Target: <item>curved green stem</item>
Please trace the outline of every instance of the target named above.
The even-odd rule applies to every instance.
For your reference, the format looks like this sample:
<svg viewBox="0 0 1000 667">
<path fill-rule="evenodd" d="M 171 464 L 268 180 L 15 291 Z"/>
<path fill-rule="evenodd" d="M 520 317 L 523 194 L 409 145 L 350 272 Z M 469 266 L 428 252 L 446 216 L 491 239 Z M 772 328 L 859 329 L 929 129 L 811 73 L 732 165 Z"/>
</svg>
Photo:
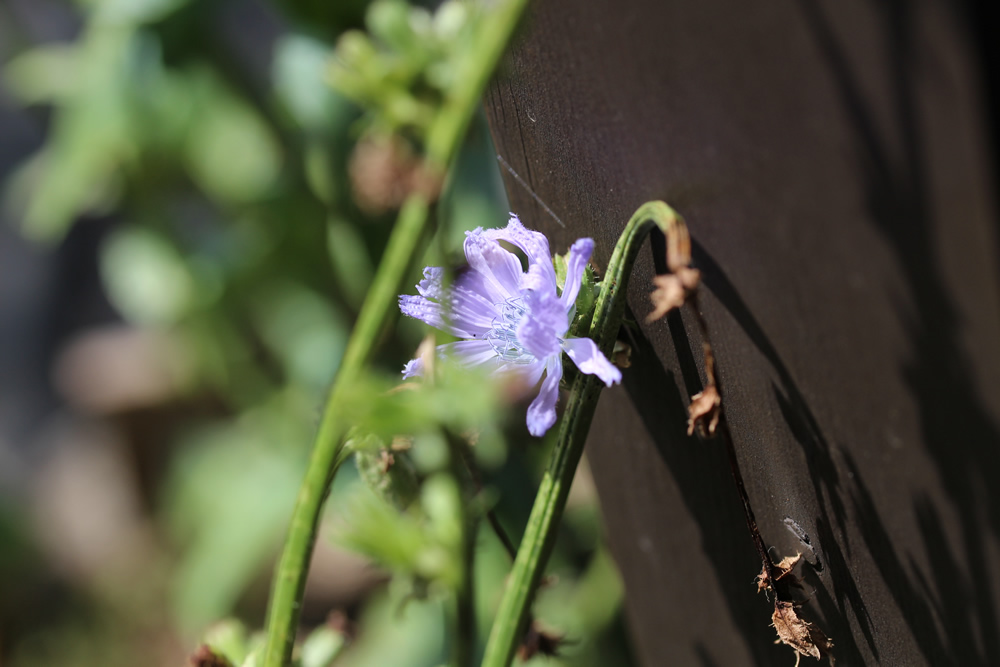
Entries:
<svg viewBox="0 0 1000 667">
<path fill-rule="evenodd" d="M 430 226 L 430 203 L 424 194 L 413 194 L 404 204 L 347 346 L 340 368 L 328 397 L 274 579 L 269 609 L 264 667 L 283 667 L 289 664 L 308 570 L 322 508 L 332 480 L 341 461 L 343 437 L 348 426 L 339 413 L 340 397 L 349 392 L 369 362 L 385 328 L 397 313 L 396 301 Z M 452 90 L 429 132 L 426 149 L 428 167 L 444 172 L 455 156 L 486 86 L 500 59 L 528 0 L 508 0 L 493 9 L 483 21 L 476 49 L 464 67 L 465 75 Z"/>
<path fill-rule="evenodd" d="M 586 439 L 603 383 L 596 376 L 579 374 L 574 381 L 548 468 L 541 481 L 524 536 L 485 651 L 482 667 L 505 667 L 510 664 L 523 636 L 530 611 L 530 606 L 556 538 L 556 531 Z M 612 255 L 596 305 L 589 335 L 606 356 L 610 356 L 624 313 L 627 282 L 642 243 L 653 226 L 659 227 L 670 240 L 687 243 L 687 233 L 681 218 L 664 202 L 654 201 L 642 205 L 629 220 Z"/>
</svg>

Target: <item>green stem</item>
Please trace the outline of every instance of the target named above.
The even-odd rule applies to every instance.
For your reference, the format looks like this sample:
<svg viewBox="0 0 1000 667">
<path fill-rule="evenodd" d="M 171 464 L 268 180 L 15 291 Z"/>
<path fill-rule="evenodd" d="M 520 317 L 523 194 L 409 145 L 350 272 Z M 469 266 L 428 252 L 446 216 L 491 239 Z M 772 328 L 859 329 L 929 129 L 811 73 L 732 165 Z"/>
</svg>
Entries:
<svg viewBox="0 0 1000 667">
<path fill-rule="evenodd" d="M 516 559 L 488 641 L 482 667 L 508 667 L 524 635 L 532 601 L 548 557 L 555 543 L 556 531 L 586 439 L 603 383 L 596 376 L 579 374 L 574 381 L 548 468 L 542 479 Z M 589 335 L 606 356 L 610 356 L 624 313 L 627 282 L 642 243 L 650 230 L 656 225 L 670 238 L 684 232 L 681 220 L 669 206 L 659 200 L 643 204 L 627 223 L 611 258 L 596 305 Z"/>
<path fill-rule="evenodd" d="M 340 397 L 349 393 L 370 360 L 385 328 L 396 314 L 396 301 L 430 226 L 430 204 L 423 194 L 413 194 L 404 204 L 350 338 L 338 373 L 328 397 L 303 483 L 298 496 L 281 556 L 276 569 L 269 609 L 264 667 L 285 667 L 290 661 L 308 569 L 323 504 L 337 469 L 342 460 L 342 441 L 348 425 L 339 414 Z M 456 83 L 428 135 L 426 159 L 430 167 L 445 171 L 455 156 L 488 82 L 497 65 L 526 5 L 528 0 L 509 0 L 495 8 L 483 22 L 477 48 L 466 65 L 466 76 Z"/>
</svg>

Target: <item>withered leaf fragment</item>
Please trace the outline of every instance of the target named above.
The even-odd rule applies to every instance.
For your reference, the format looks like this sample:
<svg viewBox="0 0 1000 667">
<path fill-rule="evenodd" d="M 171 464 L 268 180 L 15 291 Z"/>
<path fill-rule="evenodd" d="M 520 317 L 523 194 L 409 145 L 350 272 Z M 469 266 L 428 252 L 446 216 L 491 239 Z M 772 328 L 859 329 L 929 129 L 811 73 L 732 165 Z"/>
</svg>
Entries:
<svg viewBox="0 0 1000 667">
<path fill-rule="evenodd" d="M 558 655 L 558 650 L 565 637 L 542 629 L 536 620 L 532 620 L 527 629 L 518 650 L 518 658 L 525 662 L 539 654 L 546 657 L 554 657 Z"/>
<path fill-rule="evenodd" d="M 721 398 L 715 384 L 710 384 L 701 392 L 693 396 L 689 408 L 688 435 L 692 435 L 699 424 L 703 427 L 704 432 L 709 436 L 714 434 L 719 422 Z"/>
<path fill-rule="evenodd" d="M 778 642 L 786 644 L 795 650 L 797 654 L 796 667 L 802 655 L 813 657 L 819 660 L 826 656 L 833 664 L 833 658 L 830 652 L 833 647 L 833 642 L 816 626 L 799 617 L 797 610 L 797 603 L 788 601 L 776 600 L 772 623 L 778 634 Z"/>
<path fill-rule="evenodd" d="M 653 280 L 655 288 L 650 297 L 655 309 L 645 318 L 648 323 L 659 319 L 666 315 L 669 311 L 682 306 L 688 293 L 697 287 L 700 279 L 700 271 L 686 266 L 680 266 L 671 274 L 655 276 Z"/>
<path fill-rule="evenodd" d="M 614 346 L 611 357 L 611 360 L 614 365 L 620 368 L 629 368 L 631 365 L 631 347 L 629 344 L 622 341 L 616 340 Z"/>
<path fill-rule="evenodd" d="M 378 453 L 379 459 L 378 463 L 380 472 L 384 475 L 388 474 L 389 471 L 395 462 L 395 458 L 389 450 L 383 449 Z"/>
<path fill-rule="evenodd" d="M 685 294 L 684 289 L 677 275 L 656 275 L 653 280 L 655 290 L 649 295 L 655 309 L 647 315 L 646 322 L 652 322 L 663 317 L 671 310 L 683 306 Z"/>
<path fill-rule="evenodd" d="M 350 159 L 348 171 L 355 201 L 360 209 L 370 215 L 378 215 L 398 208 L 411 193 L 420 193 L 430 201 L 437 200 L 443 181 L 442 175 L 429 167 L 416 155 L 407 141 L 395 135 L 382 137 L 366 137 L 357 143 Z"/>
<path fill-rule="evenodd" d="M 349 641 L 353 641 L 357 634 L 357 629 L 355 625 L 344 611 L 339 609 L 334 609 L 328 615 L 325 622 L 326 626 L 343 636 Z"/>
<path fill-rule="evenodd" d="M 192 667 L 232 667 L 232 663 L 225 657 L 215 652 L 206 644 L 201 644 L 198 648 L 189 658 L 189 662 Z"/>
<path fill-rule="evenodd" d="M 773 566 L 777 570 L 776 581 L 781 581 L 787 578 L 787 584 L 801 588 L 802 587 L 796 576 L 789 574 L 801 560 L 801 552 L 793 557 L 787 556 Z M 761 571 L 756 580 L 759 592 L 773 588 L 773 585 L 770 579 L 767 566 L 763 566 Z"/>
</svg>

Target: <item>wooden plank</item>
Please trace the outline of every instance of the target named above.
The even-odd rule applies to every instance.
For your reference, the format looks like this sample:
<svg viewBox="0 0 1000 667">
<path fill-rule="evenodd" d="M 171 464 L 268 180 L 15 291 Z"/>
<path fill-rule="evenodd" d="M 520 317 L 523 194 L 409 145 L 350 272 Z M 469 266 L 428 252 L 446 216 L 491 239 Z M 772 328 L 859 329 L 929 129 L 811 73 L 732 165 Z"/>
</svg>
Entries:
<svg viewBox="0 0 1000 667">
<path fill-rule="evenodd" d="M 512 207 L 528 225 L 547 232 L 560 253 L 580 235 L 597 239 L 596 265 L 604 264 L 630 212 L 647 199 L 664 198 L 686 216 L 696 243 L 695 259 L 707 287 L 702 307 L 713 333 L 728 418 L 763 536 L 777 558 L 800 551 L 816 566 L 806 571 L 811 598 L 804 611 L 833 638 L 838 665 L 1000 664 L 1000 485 L 991 478 L 1000 470 L 1000 299 L 993 167 L 973 49 L 959 17 L 941 3 L 867 3 L 854 0 L 750 3 L 716 0 L 688 3 L 540 0 L 486 104 L 497 150 L 563 223 L 551 217 L 507 174 Z M 773 644 L 769 605 L 752 583 L 759 569 L 720 442 L 696 442 L 684 435 L 685 404 L 698 387 L 698 333 L 685 317 L 644 324 L 654 263 L 651 252 L 638 263 L 629 302 L 639 321 L 624 386 L 606 392 L 588 445 L 614 554 L 626 579 L 628 616 L 642 665 L 792 665 L 791 650 Z M 808 546 L 792 533 L 790 521 L 809 537 Z"/>
</svg>

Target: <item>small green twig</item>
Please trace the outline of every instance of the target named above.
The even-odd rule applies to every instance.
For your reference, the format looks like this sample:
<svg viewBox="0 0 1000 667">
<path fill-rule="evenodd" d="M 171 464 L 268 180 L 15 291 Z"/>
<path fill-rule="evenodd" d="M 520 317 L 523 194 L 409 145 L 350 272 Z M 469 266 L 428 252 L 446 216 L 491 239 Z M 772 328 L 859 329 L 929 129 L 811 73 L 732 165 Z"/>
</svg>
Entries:
<svg viewBox="0 0 1000 667">
<path fill-rule="evenodd" d="M 418 247 L 428 228 L 429 205 L 423 198 L 412 197 L 404 205 L 384 256 L 351 336 L 337 377 L 326 404 L 305 477 L 298 496 L 283 551 L 276 570 L 268 616 L 268 641 L 264 665 L 268 667 L 284 667 L 290 660 L 310 558 L 314 545 L 322 507 L 339 464 L 347 457 L 341 456 L 343 437 L 347 426 L 337 413 L 341 398 L 357 380 L 370 359 L 382 331 L 390 319 L 399 287 L 412 262 L 411 253 Z"/>
<path fill-rule="evenodd" d="M 461 437 L 449 432 L 447 436 L 450 452 L 450 462 L 452 475 L 459 485 L 461 502 L 460 507 L 462 531 L 461 554 L 461 578 L 456 592 L 454 610 L 456 615 L 454 624 L 455 638 L 452 659 L 453 667 L 472 667 L 478 631 L 476 622 L 474 574 L 475 550 L 478 522 L 472 507 L 472 499 L 479 490 L 479 486 L 467 459 L 467 444 Z"/>
<path fill-rule="evenodd" d="M 603 383 L 596 376 L 579 374 L 574 381 L 548 468 L 542 479 L 517 556 L 486 647 L 483 667 L 505 667 L 511 663 L 527 625 L 531 604 L 556 538 L 556 532 L 583 449 Z M 651 229 L 657 225 L 671 242 L 687 244 L 687 231 L 680 217 L 665 202 L 653 201 L 642 205 L 629 220 L 612 255 L 597 301 L 589 335 L 607 357 L 611 353 L 624 313 L 627 282 L 642 243 Z"/>
<path fill-rule="evenodd" d="M 512 561 L 516 558 L 516 548 L 513 542 L 500 522 L 496 512 L 491 508 L 485 511 L 487 520 L 498 539 L 510 557 Z M 483 487 L 482 483 L 474 458 L 469 450 L 468 446 L 463 446 L 460 451 L 461 457 L 466 471 L 470 478 L 475 489 L 476 493 L 482 493 Z"/>
<path fill-rule="evenodd" d="M 396 314 L 396 299 L 430 229 L 431 204 L 423 193 L 410 195 L 403 205 L 384 254 L 349 340 L 341 366 L 327 400 L 304 481 L 301 486 L 282 553 L 276 569 L 268 615 L 267 640 L 264 667 L 285 667 L 290 661 L 310 559 L 315 541 L 323 503 L 340 462 L 343 438 L 348 426 L 339 414 L 340 398 L 349 392 L 368 364 L 384 329 Z M 508 0 L 491 9 L 476 47 L 464 69 L 465 75 L 451 91 L 429 132 L 426 145 L 427 167 L 445 172 L 455 156 L 488 82 L 496 68 L 526 6 L 528 0 Z"/>
</svg>

